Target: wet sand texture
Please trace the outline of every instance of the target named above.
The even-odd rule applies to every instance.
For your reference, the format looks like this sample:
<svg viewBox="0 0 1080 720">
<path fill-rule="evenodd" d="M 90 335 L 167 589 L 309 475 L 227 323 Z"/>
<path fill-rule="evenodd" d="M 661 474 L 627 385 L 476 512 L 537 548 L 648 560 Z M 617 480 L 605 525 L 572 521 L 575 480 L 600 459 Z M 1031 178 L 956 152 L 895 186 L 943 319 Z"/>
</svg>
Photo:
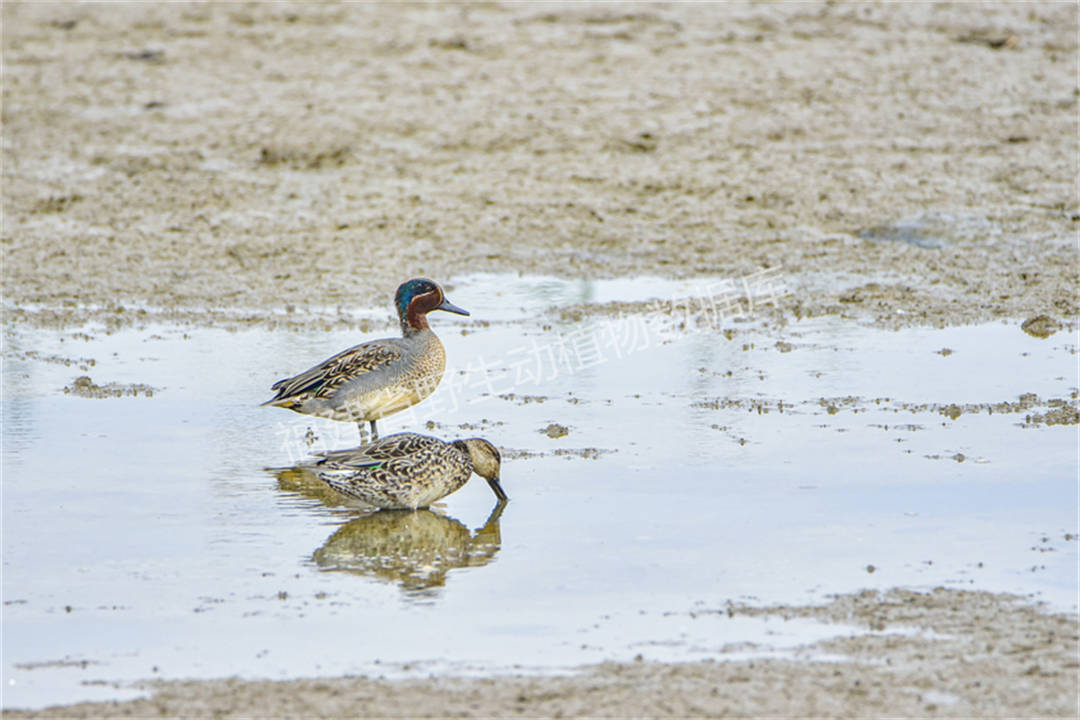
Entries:
<svg viewBox="0 0 1080 720">
<path fill-rule="evenodd" d="M 200 322 L 254 322 L 340 324 L 332 307 L 385 302 L 402 277 L 422 273 L 440 278 L 483 270 L 599 276 L 649 274 L 738 276 L 763 266 L 782 267 L 795 291 L 783 311 L 802 315 L 838 313 L 901 324 L 946 324 L 998 316 L 1069 321 L 1077 314 L 1077 10 L 1074 4 L 688 4 L 684 5 L 122 4 L 4 3 L 3 279 L 7 318 L 50 323 L 96 318 L 120 324 L 151 316 Z"/>
<path fill-rule="evenodd" d="M 1076 4 L 710 4 L 656 5 L 150 4 L 3 3 L 3 288 L 5 320 L 48 325 L 95 321 L 113 325 L 156 319 L 204 324 L 249 323 L 328 327 L 350 322 L 334 308 L 383 305 L 402 278 L 420 273 L 443 279 L 478 271 L 573 275 L 739 276 L 762 267 L 781 267 L 792 292 L 779 310 L 784 316 L 834 314 L 885 324 L 954 324 L 1002 316 L 1041 334 L 1076 319 L 1078 199 L 1077 14 Z M 945 591 L 916 595 L 898 590 L 885 596 L 845 597 L 821 609 L 777 609 L 872 627 L 930 629 L 935 635 L 872 636 L 829 642 L 818 649 L 853 657 L 853 662 L 748 661 L 678 665 L 605 665 L 569 678 L 436 679 L 399 682 L 349 678 L 267 683 L 230 680 L 162 684 L 151 699 L 8 715 L 12 717 L 135 715 L 612 715 L 1076 716 L 1077 708 L 1076 618 L 1042 613 L 1001 596 Z"/>
<path fill-rule="evenodd" d="M 253 682 L 237 680 L 156 683 L 151 699 L 109 703 L 87 703 L 37 712 L 4 712 L 12 718 L 63 716 L 70 718 L 192 715 L 221 717 L 282 716 L 352 717 L 559 716 L 939 717 L 1075 717 L 1077 704 L 1076 617 L 1044 614 L 1006 596 L 939 589 L 926 594 L 899 590 L 843 596 L 822 607 L 784 607 L 757 609 L 734 605 L 707 611 L 736 615 L 747 613 L 782 618 L 809 617 L 856 626 L 860 635 L 820 643 L 810 648 L 811 654 L 840 654 L 851 660 L 813 662 L 769 659 L 681 664 L 632 663 L 599 665 L 571 677 L 444 678 L 392 682 L 361 678 L 307 679 L 284 682 Z"/>
</svg>

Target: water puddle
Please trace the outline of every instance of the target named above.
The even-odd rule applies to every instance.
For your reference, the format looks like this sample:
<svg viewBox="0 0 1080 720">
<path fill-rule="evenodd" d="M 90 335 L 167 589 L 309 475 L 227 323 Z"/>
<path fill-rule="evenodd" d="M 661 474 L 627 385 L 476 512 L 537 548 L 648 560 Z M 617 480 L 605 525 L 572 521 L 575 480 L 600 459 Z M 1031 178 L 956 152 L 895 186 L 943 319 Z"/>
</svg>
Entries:
<svg viewBox="0 0 1080 720">
<path fill-rule="evenodd" d="M 150 327 L 117 331 L 5 328 L 3 391 L 3 674 L 5 707 L 23 707 L 132 694 L 113 685 L 149 678 L 314 676 L 356 673 L 564 671 L 577 665 L 611 659 L 688 660 L 788 651 L 856 629 L 808 621 L 742 617 L 713 612 L 729 600 L 754 604 L 824 602 L 825 595 L 867 588 L 950 586 L 1030 595 L 1058 609 L 1074 608 L 1077 570 L 1076 424 L 1077 347 L 1071 332 L 1032 338 L 1017 323 L 885 332 L 825 318 L 762 331 L 749 316 L 717 332 L 658 304 L 654 312 L 584 312 L 579 320 L 561 321 L 556 307 L 695 296 L 701 284 L 646 280 L 593 282 L 495 276 L 457 283 L 449 294 L 472 318 L 437 314 L 431 321 L 447 347 L 448 371 L 437 393 L 418 407 L 380 422 L 382 433 L 415 428 L 446 437 L 484 436 L 504 450 L 503 485 L 512 501 L 500 510 L 484 481 L 476 479 L 430 512 L 370 514 L 291 467 L 310 451 L 356 444 L 356 427 L 259 406 L 273 382 L 358 341 L 383 334 Z"/>
<path fill-rule="evenodd" d="M 874 241 L 898 242 L 924 248 L 943 248 L 959 240 L 963 240 L 996 238 L 1001 235 L 1000 229 L 985 217 L 973 215 L 928 212 L 900 219 L 895 222 L 874 226 L 858 233 L 861 238 Z"/>
</svg>

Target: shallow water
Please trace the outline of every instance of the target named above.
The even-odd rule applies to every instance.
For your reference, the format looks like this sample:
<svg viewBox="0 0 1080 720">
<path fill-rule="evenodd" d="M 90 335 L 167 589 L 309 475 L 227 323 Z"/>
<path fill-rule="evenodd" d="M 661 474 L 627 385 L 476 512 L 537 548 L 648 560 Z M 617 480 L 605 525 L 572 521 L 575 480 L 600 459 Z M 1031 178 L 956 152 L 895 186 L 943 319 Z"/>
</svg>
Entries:
<svg viewBox="0 0 1080 720">
<path fill-rule="evenodd" d="M 539 278 L 486 277 L 458 283 L 449 296 L 474 316 L 433 315 L 432 322 L 447 348 L 449 367 L 439 391 L 420 406 L 379 423 L 382 434 L 434 424 L 429 432 L 447 437 L 483 435 L 504 449 L 503 485 L 512 499 L 499 515 L 487 484 L 476 479 L 431 513 L 368 515 L 288 467 L 312 449 L 356 444 L 356 427 L 259 407 L 273 381 L 373 335 L 155 327 L 124 331 L 6 329 L 3 387 L 3 705 L 21 707 L 134 694 L 111 683 L 148 678 L 502 672 L 521 666 L 549 673 L 607 659 L 690 660 L 741 653 L 798 652 L 798 646 L 856 629 L 708 613 L 734 601 L 806 603 L 862 588 L 948 586 L 1025 594 L 1058 609 L 1076 608 L 1076 427 L 1028 423 L 1055 398 L 1075 403 L 1076 339 L 1065 331 L 1040 341 L 1011 324 L 883 332 L 824 317 L 764 331 L 749 320 L 730 324 L 731 336 L 654 316 L 591 315 L 579 324 L 558 324 L 548 309 L 569 304 L 692 295 L 701 285 L 656 280 L 579 282 Z M 63 392 L 81 374 L 105 383 L 150 385 L 153 396 L 90 399 Z M 554 423 L 567 429 L 561 438 L 542 432 Z M 1027 393 L 1027 410 L 1005 407 Z"/>
</svg>

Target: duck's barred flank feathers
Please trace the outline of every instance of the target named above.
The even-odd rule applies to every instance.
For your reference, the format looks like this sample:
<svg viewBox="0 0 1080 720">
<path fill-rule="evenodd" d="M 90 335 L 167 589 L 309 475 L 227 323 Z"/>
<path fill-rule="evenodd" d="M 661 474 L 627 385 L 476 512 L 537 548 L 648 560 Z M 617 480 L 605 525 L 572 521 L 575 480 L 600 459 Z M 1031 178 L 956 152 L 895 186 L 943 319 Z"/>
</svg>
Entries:
<svg viewBox="0 0 1080 720">
<path fill-rule="evenodd" d="M 329 397 L 347 380 L 389 364 L 401 358 L 401 351 L 379 340 L 352 347 L 333 356 L 322 363 L 296 376 L 279 380 L 270 388 L 277 391 L 277 395 L 265 404 L 281 405 L 288 404 L 301 404 L 308 399 Z"/>
</svg>

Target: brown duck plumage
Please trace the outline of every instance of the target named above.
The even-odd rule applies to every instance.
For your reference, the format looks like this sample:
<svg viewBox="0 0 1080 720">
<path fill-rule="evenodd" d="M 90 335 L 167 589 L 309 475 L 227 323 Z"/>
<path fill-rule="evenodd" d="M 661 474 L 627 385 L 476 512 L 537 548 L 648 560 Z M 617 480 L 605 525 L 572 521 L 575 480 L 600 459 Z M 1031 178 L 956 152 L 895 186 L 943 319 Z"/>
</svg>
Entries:
<svg viewBox="0 0 1080 720">
<path fill-rule="evenodd" d="M 365 421 L 370 423 L 372 434 L 377 439 L 376 420 L 417 404 L 435 390 L 445 370 L 445 350 L 428 325 L 426 315 L 435 309 L 466 315 L 470 313 L 449 302 L 438 284 L 419 277 L 402 283 L 395 296 L 395 303 L 402 329 L 402 337 L 374 340 L 350 348 L 295 376 L 280 380 L 271 387 L 277 394 L 263 405 L 283 407 L 299 413 L 358 423 L 363 441 Z"/>
<path fill-rule="evenodd" d="M 499 500 L 504 501 L 507 497 L 499 482 L 501 458 L 497 449 L 487 440 L 476 438 L 448 442 L 434 437 L 411 433 L 398 433 L 356 448 L 320 453 L 313 469 L 323 481 L 338 491 L 383 509 L 422 509 L 463 487 L 474 472 L 486 479 Z"/>
</svg>

